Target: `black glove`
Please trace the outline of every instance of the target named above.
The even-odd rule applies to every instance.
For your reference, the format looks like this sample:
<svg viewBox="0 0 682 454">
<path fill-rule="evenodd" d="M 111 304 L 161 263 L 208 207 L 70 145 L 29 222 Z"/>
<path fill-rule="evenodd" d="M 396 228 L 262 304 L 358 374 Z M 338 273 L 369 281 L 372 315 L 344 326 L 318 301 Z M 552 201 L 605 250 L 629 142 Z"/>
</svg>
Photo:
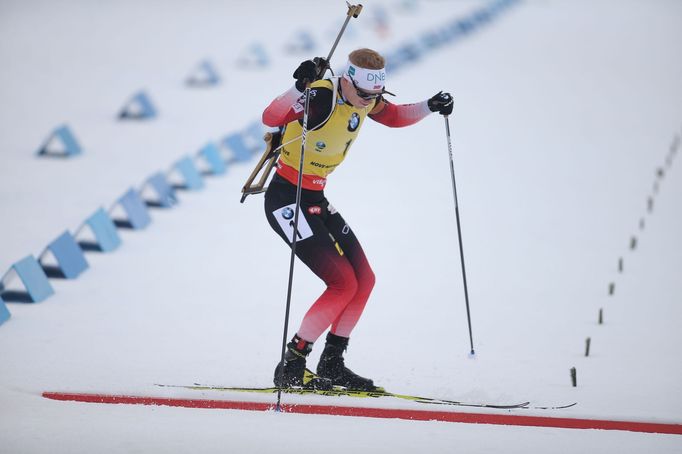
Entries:
<svg viewBox="0 0 682 454">
<path fill-rule="evenodd" d="M 301 63 L 298 68 L 294 71 L 293 76 L 296 80 L 295 84 L 297 89 L 302 92 L 305 88 L 307 84 L 319 79 L 324 73 L 327 68 L 327 60 L 321 57 L 316 57 L 312 60 L 307 60 Z"/>
<path fill-rule="evenodd" d="M 433 112 L 437 112 L 443 115 L 448 115 L 452 114 L 454 101 L 452 95 L 448 93 L 444 93 L 441 91 L 429 99 L 427 102 L 429 109 Z"/>
</svg>

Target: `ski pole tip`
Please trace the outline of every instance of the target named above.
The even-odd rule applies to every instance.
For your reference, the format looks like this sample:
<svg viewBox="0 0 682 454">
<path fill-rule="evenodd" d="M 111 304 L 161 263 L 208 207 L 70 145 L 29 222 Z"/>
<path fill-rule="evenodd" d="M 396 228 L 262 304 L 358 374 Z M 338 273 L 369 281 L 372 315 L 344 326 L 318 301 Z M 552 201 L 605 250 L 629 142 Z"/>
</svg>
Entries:
<svg viewBox="0 0 682 454">
<path fill-rule="evenodd" d="M 474 350 L 471 350 L 468 356 L 470 359 L 474 359 L 476 358 L 476 354 Z"/>
</svg>

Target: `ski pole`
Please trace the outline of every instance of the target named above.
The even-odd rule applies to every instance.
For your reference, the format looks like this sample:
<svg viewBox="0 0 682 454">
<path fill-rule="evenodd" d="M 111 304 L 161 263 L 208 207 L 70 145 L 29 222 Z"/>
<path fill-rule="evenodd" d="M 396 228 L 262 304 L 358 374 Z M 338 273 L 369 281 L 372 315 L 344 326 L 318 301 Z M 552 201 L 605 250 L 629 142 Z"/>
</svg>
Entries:
<svg viewBox="0 0 682 454">
<path fill-rule="evenodd" d="M 284 371 L 284 360 L 286 349 L 286 343 L 288 335 L 288 326 L 291 302 L 293 279 L 298 232 L 298 227 L 300 210 L 303 168 L 304 164 L 305 148 L 307 136 L 307 128 L 309 108 L 310 87 L 308 85 L 304 92 L 304 113 L 302 127 L 301 148 L 297 182 L 296 197 L 291 244 L 291 249 L 285 315 L 280 362 L 282 365 L 278 382 L 282 384 Z M 278 386 L 276 411 L 281 411 L 281 395 L 282 387 Z"/>
<path fill-rule="evenodd" d="M 348 9 L 347 16 L 337 37 L 330 51 L 326 60 L 326 65 L 320 69 L 321 73 L 317 75 L 320 77 L 324 74 L 334 52 L 351 18 L 357 18 L 362 10 L 362 4 L 352 5 L 348 2 L 346 2 Z"/>
<path fill-rule="evenodd" d="M 464 259 L 460 221 L 456 186 L 451 138 L 449 122 L 449 115 L 444 115 L 449 158 L 452 184 L 455 207 L 456 220 L 460 255 L 462 273 L 466 308 L 469 333 L 471 350 L 470 355 L 475 355 L 473 342 L 472 327 L 467 283 Z"/>
<path fill-rule="evenodd" d="M 299 234 L 298 228 L 301 200 L 302 178 L 303 172 L 308 120 L 310 91 L 310 87 L 308 85 L 304 92 L 304 112 L 302 128 L 300 159 L 298 171 L 296 197 L 291 247 L 287 294 L 280 361 L 282 365 L 278 382 L 282 383 L 284 368 L 284 360 L 286 349 L 286 343 L 288 335 L 288 329 L 291 301 L 294 269 L 297 240 Z M 346 19 L 338 35 L 328 56 L 326 65 L 328 65 L 330 60 L 351 17 L 358 17 L 363 5 L 350 5 L 347 1 L 348 10 Z M 278 385 L 276 411 L 281 411 L 281 400 L 282 388 Z M 323 74 L 327 67 L 323 67 L 319 76 Z"/>
</svg>

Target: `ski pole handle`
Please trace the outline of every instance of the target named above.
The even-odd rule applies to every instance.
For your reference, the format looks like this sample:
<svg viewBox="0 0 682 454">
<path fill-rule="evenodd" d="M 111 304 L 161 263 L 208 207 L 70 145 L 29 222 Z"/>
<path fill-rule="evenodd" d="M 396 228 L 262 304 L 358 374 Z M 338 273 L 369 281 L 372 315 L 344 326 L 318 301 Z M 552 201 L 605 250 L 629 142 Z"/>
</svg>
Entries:
<svg viewBox="0 0 682 454">
<path fill-rule="evenodd" d="M 347 15 L 350 16 L 352 15 L 353 18 L 357 18 L 362 10 L 363 7 L 362 4 L 354 5 L 349 4 L 351 3 L 346 2 L 349 10 L 348 11 Z"/>
</svg>

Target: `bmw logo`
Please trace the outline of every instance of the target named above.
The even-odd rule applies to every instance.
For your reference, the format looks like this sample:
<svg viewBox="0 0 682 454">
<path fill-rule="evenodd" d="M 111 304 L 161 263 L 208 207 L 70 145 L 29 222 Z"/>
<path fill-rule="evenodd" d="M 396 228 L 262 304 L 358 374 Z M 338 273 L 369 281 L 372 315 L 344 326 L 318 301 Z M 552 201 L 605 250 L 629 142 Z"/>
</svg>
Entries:
<svg viewBox="0 0 682 454">
<path fill-rule="evenodd" d="M 293 210 L 289 207 L 285 207 L 282 212 L 282 214 L 283 218 L 289 220 L 293 218 L 294 216 L 294 210 Z"/>
<path fill-rule="evenodd" d="M 356 130 L 359 126 L 360 121 L 359 116 L 358 114 L 354 112 L 349 120 L 348 125 L 348 130 L 352 132 Z"/>
<path fill-rule="evenodd" d="M 316 144 L 316 151 L 322 151 L 325 147 L 326 149 L 326 143 L 322 141 L 318 141 Z"/>
</svg>

